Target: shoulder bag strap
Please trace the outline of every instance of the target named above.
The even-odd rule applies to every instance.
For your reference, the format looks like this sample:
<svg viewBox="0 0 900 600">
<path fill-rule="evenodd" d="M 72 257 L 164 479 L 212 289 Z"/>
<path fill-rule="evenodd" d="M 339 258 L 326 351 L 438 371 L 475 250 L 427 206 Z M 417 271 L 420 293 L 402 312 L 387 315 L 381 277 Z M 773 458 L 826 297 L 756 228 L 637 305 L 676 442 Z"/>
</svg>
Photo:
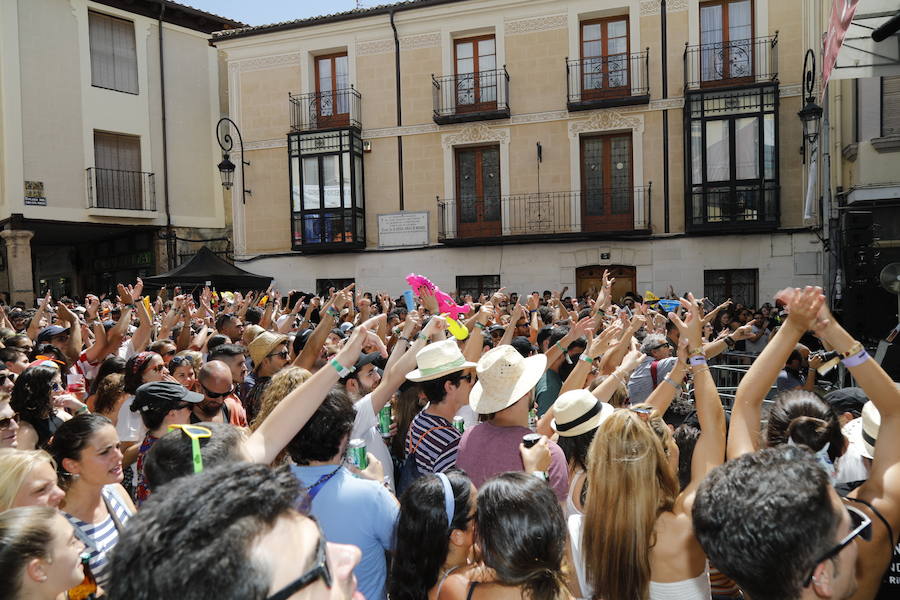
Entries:
<svg viewBox="0 0 900 600">
<path fill-rule="evenodd" d="M 450 429 L 453 427 L 443 426 L 436 426 L 429 429 L 422 433 L 417 442 L 414 448 L 411 448 L 411 438 L 408 447 L 408 454 L 412 455 L 416 453 L 420 444 L 427 435 L 429 433 L 432 431 L 442 429 Z"/>
</svg>

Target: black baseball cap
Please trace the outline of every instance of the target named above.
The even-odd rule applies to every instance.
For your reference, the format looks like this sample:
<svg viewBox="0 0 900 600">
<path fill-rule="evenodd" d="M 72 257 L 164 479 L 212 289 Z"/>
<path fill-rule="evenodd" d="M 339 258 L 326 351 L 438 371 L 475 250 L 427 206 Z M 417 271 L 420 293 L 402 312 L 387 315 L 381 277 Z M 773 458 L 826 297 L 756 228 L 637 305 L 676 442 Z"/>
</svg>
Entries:
<svg viewBox="0 0 900 600">
<path fill-rule="evenodd" d="M 157 381 L 144 384 L 137 388 L 130 410 L 135 412 L 144 411 L 171 406 L 173 407 L 182 402 L 197 404 L 203 400 L 203 395 L 186 389 L 180 383 L 165 381 Z"/>
</svg>

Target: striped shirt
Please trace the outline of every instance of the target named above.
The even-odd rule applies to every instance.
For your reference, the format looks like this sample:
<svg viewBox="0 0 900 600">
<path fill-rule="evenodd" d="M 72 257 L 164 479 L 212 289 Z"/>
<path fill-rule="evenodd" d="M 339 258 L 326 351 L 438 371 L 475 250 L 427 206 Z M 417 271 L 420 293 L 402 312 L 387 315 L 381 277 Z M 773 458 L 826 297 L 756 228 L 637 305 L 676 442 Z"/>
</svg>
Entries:
<svg viewBox="0 0 900 600">
<path fill-rule="evenodd" d="M 63 511 L 62 515 L 67 518 L 75 530 L 75 534 L 86 546 L 85 552 L 90 553 L 89 566 L 100 587 L 108 587 L 109 579 L 109 565 L 108 554 L 118 542 L 119 534 L 113 519 L 109 516 L 97 524 L 87 523 Z M 112 508 L 121 524 L 125 525 L 131 516 L 131 513 L 114 490 L 115 485 L 106 485 L 101 492 L 107 506 Z"/>
<path fill-rule="evenodd" d="M 418 470 L 422 473 L 434 473 L 443 472 L 453 467 L 456 462 L 458 445 L 462 435 L 458 430 L 453 427 L 451 422 L 442 417 L 430 414 L 423 410 L 414 417 L 408 430 L 406 442 L 406 453 L 418 446 L 416 453 L 416 463 Z"/>
</svg>

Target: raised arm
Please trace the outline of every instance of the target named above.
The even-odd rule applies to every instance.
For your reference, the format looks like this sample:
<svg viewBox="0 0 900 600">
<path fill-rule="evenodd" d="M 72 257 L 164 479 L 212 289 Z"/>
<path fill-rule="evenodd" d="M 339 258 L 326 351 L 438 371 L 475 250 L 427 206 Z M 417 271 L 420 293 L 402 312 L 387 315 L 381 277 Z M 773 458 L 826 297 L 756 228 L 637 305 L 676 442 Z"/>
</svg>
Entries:
<svg viewBox="0 0 900 600">
<path fill-rule="evenodd" d="M 45 297 L 41 301 L 36 312 L 32 318 L 26 331 L 26 333 L 30 339 L 36 341 L 41 328 L 41 322 L 45 314 L 51 300 L 51 293 L 48 291 Z"/>
<path fill-rule="evenodd" d="M 617 328 L 613 327 L 609 327 L 597 336 L 592 336 L 588 333 L 588 344 L 585 351 L 579 358 L 576 365 L 565 381 L 560 390 L 559 395 L 574 389 L 579 389 L 584 387 L 585 380 L 591 369 L 595 360 L 601 356 L 608 348 L 618 332 Z"/>
<path fill-rule="evenodd" d="M 817 314 L 824 304 L 824 298 L 820 287 L 807 287 L 802 290 L 789 290 L 789 317 L 753 363 L 739 385 L 736 393 L 729 430 L 727 454 L 729 460 L 758 449 L 762 404 L 770 388 L 774 384 L 788 357 L 803 334 L 810 329 L 815 322 Z"/>
<path fill-rule="evenodd" d="M 724 412 L 715 383 L 710 373 L 703 353 L 688 357 L 694 381 L 695 403 L 701 431 L 694 450 L 691 468 L 691 482 L 683 491 L 676 502 L 676 511 L 690 513 L 694 496 L 700 483 L 711 470 L 724 462 L 726 445 L 726 424 Z M 684 322 L 673 313 L 669 315 L 688 342 L 688 348 L 699 348 L 702 337 L 702 321 L 697 304 L 692 294 L 688 294 L 688 300 L 681 299 L 681 303 L 688 310 Z"/>
<path fill-rule="evenodd" d="M 247 441 L 247 451 L 252 461 L 261 464 L 270 464 L 278 454 L 303 427 L 315 412 L 339 378 L 337 370 L 329 364 L 315 373 L 299 387 L 289 393 L 274 409 Z M 347 368 L 352 367 L 357 360 L 365 340 L 377 337 L 369 332 L 364 324 L 355 328 L 347 343 L 335 357 L 338 363 Z"/>
</svg>

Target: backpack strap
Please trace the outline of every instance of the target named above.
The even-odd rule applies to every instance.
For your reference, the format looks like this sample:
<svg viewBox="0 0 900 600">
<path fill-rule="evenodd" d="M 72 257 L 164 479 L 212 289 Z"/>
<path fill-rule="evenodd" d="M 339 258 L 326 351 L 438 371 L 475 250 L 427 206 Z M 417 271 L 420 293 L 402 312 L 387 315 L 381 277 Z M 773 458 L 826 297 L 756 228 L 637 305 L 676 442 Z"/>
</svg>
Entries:
<svg viewBox="0 0 900 600">
<path fill-rule="evenodd" d="M 419 438 L 414 448 L 412 448 L 412 440 L 411 437 L 408 446 L 408 455 L 412 455 L 416 453 L 420 444 L 427 435 L 429 433 L 435 430 L 444 429 L 452 429 L 452 427 L 444 426 L 435 426 L 424 431 Z"/>
<path fill-rule="evenodd" d="M 650 366 L 650 373 L 654 389 L 658 386 L 658 366 L 659 360 L 653 360 Z"/>
</svg>

